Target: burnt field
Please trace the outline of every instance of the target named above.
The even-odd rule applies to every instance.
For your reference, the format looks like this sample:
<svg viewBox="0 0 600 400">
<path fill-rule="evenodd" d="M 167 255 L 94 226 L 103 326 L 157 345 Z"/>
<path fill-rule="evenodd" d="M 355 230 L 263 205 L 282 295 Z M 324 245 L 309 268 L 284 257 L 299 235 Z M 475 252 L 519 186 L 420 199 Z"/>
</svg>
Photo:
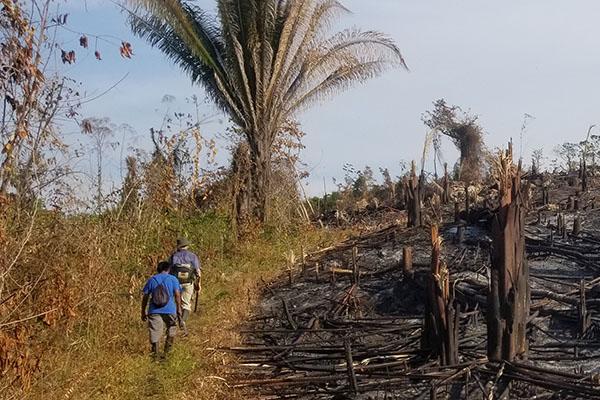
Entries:
<svg viewBox="0 0 600 400">
<path fill-rule="evenodd" d="M 506 169 L 508 179 L 496 185 L 483 185 L 465 190 L 461 183 L 445 184 L 447 202 L 421 201 L 422 223 L 408 229 L 405 212 L 389 211 L 384 220 L 397 222 L 380 226 L 332 247 L 302 257 L 279 281 L 265 286 L 253 316 L 241 328 L 245 339 L 239 346 L 225 349 L 238 355 L 238 363 L 232 369 L 231 381 L 251 398 L 276 399 L 490 399 L 494 398 L 571 399 L 600 398 L 600 208 L 600 191 L 589 177 L 582 184 L 575 176 L 521 176 L 519 171 Z"/>
</svg>

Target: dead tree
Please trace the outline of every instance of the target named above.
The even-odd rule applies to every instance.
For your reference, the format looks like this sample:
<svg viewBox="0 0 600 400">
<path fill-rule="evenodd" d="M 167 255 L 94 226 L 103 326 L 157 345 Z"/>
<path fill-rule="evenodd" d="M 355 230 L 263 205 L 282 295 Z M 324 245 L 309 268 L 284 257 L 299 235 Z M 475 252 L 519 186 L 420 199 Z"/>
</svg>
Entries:
<svg viewBox="0 0 600 400">
<path fill-rule="evenodd" d="M 459 314 L 450 291 L 449 272 L 446 265 L 441 258 L 441 246 L 442 240 L 438 232 L 438 227 L 434 225 L 432 229 L 432 249 L 431 270 L 426 291 L 426 302 L 423 331 L 421 340 L 422 348 L 431 352 L 432 355 L 438 356 L 442 365 L 454 365 L 458 363 L 458 338 Z"/>
<path fill-rule="evenodd" d="M 544 184 L 542 187 L 542 205 L 545 206 L 549 204 L 550 203 L 549 194 L 549 188 Z"/>
<path fill-rule="evenodd" d="M 530 302 L 529 271 L 525 255 L 524 226 L 524 215 L 521 194 L 521 166 L 515 167 L 512 158 L 512 144 L 509 144 L 508 151 L 499 155 L 496 176 L 498 182 L 500 206 L 492 221 L 491 274 L 491 282 L 488 297 L 487 327 L 488 333 L 488 359 L 493 360 L 503 360 L 512 361 L 518 357 L 526 355 L 528 348 L 526 328 Z"/>
<path fill-rule="evenodd" d="M 408 227 L 420 227 L 422 224 L 422 214 L 421 209 L 422 191 L 421 185 L 423 181 L 423 174 L 418 178 L 416 174 L 416 166 L 413 160 L 410 176 L 405 183 L 406 203 L 408 218 Z"/>
<path fill-rule="evenodd" d="M 546 206 L 546 205 L 550 204 L 551 200 L 550 199 L 550 187 L 552 183 L 552 180 L 550 176 L 546 173 L 543 174 L 542 183 L 542 205 Z"/>
<path fill-rule="evenodd" d="M 449 203 L 450 199 L 449 174 L 448 176 L 448 174 L 447 163 L 444 163 L 444 175 L 442 183 L 442 187 L 443 191 L 442 196 L 442 202 L 444 205 Z"/>
<path fill-rule="evenodd" d="M 583 192 L 587 191 L 588 185 L 588 178 L 587 167 L 585 158 L 582 160 L 581 167 L 580 177 L 581 181 L 581 188 Z"/>
</svg>

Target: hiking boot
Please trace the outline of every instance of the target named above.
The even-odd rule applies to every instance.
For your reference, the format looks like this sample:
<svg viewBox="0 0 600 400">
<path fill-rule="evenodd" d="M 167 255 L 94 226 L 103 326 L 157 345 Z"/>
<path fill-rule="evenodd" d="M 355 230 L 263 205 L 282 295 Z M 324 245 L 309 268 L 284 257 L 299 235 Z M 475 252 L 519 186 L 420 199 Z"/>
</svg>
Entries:
<svg viewBox="0 0 600 400">
<path fill-rule="evenodd" d="M 165 358 L 171 350 L 173 345 L 174 339 L 173 337 L 167 337 L 166 341 L 165 342 L 164 352 Z"/>
<path fill-rule="evenodd" d="M 151 343 L 151 353 L 150 353 L 152 360 L 156 360 L 159 358 L 158 349 L 158 343 Z"/>
<path fill-rule="evenodd" d="M 189 317 L 190 312 L 191 311 L 184 309 L 181 317 L 179 321 L 179 326 L 183 333 L 183 337 L 187 337 L 188 335 L 188 331 L 186 322 Z"/>
<path fill-rule="evenodd" d="M 187 337 L 189 333 L 187 328 L 187 324 L 186 323 L 182 321 L 180 325 L 180 329 L 182 330 L 182 335 L 183 337 Z"/>
</svg>

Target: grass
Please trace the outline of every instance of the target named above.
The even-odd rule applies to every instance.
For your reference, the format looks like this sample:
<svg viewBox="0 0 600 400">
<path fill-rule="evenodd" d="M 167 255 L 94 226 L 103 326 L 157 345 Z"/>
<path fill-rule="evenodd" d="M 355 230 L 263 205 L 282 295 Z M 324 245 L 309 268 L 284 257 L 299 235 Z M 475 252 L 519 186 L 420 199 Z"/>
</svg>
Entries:
<svg viewBox="0 0 600 400">
<path fill-rule="evenodd" d="M 56 336 L 51 353 L 45 355 L 42 370 L 45 378 L 36 380 L 29 393 L 20 397 L 33 400 L 50 398 L 55 399 L 194 399 L 199 400 L 244 398 L 242 394 L 234 392 L 227 383 L 226 366 L 232 362 L 230 355 L 213 349 L 238 343 L 237 326 L 250 312 L 260 293 L 262 282 L 271 280 L 281 273 L 286 264 L 285 255 L 290 249 L 299 255 L 301 246 L 308 250 L 327 245 L 339 238 L 339 233 L 303 227 L 291 232 L 267 233 L 256 234 L 251 239 L 238 242 L 231 233 L 226 219 L 214 214 L 204 214 L 185 218 L 173 217 L 137 225 L 125 224 L 111 225 L 107 233 L 105 224 L 96 233 L 104 235 L 94 243 L 107 259 L 103 274 L 96 275 L 93 279 L 106 279 L 109 293 L 100 300 L 87 305 L 78 317 L 79 322 L 72 330 Z M 167 257 L 175 237 L 180 233 L 186 235 L 194 244 L 204 266 L 200 313 L 192 315 L 188 323 L 190 337 L 177 338 L 173 352 L 164 363 L 157 364 L 150 361 L 146 325 L 139 320 L 140 290 L 145 280 L 152 272 L 154 262 Z"/>
</svg>

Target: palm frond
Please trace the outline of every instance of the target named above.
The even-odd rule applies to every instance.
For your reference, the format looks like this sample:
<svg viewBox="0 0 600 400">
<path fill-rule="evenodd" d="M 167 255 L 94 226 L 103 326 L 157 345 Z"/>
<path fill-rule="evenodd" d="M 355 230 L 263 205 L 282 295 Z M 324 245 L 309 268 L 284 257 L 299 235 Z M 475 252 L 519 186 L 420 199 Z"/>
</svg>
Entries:
<svg viewBox="0 0 600 400">
<path fill-rule="evenodd" d="M 406 69 L 406 65 L 399 50 L 390 39 L 380 33 L 371 31 L 346 30 L 335 35 L 329 39 L 320 43 L 306 54 L 301 68 L 293 81 L 285 90 L 282 101 L 289 106 L 290 112 L 295 112 L 315 100 L 330 94 L 334 88 L 343 89 L 347 87 L 354 81 L 362 81 L 380 74 L 388 69 L 400 65 Z"/>
<path fill-rule="evenodd" d="M 289 14 L 285 15 L 282 24 L 281 32 L 276 45 L 275 57 L 272 69 L 272 74 L 266 94 L 269 97 L 276 88 L 276 84 L 280 76 L 283 72 L 284 67 L 287 61 L 296 35 L 299 30 L 306 21 L 306 15 L 314 0 L 296 0 L 287 4 Z"/>
<path fill-rule="evenodd" d="M 387 59 L 383 58 L 374 60 L 362 62 L 358 62 L 353 65 L 347 65 L 339 67 L 311 89 L 305 93 L 293 100 L 284 112 L 290 116 L 309 106 L 314 102 L 325 98 L 341 90 L 346 89 L 356 82 L 363 82 L 371 78 L 379 75 L 389 67 L 389 63 Z"/>
<path fill-rule="evenodd" d="M 127 0 L 132 4 L 137 6 L 137 10 L 146 10 L 148 16 L 164 21 L 189 48 L 191 52 L 203 62 L 214 70 L 218 74 L 223 75 L 222 45 L 219 41 L 220 33 L 216 24 L 208 18 L 205 12 L 183 0 Z M 147 32 L 142 25 L 136 23 L 141 18 L 132 18 L 132 29 L 141 36 Z M 139 17 L 138 12 L 132 13 Z"/>
<path fill-rule="evenodd" d="M 364 57 L 378 57 L 382 56 L 388 59 L 391 66 L 400 66 L 408 70 L 408 68 L 400 51 L 392 39 L 379 32 L 373 31 L 362 31 L 355 29 L 350 29 L 341 32 L 322 42 L 309 53 L 306 57 L 306 71 L 307 77 L 324 69 L 330 69 L 332 65 L 337 65 L 344 62 L 345 58 Z"/>
<path fill-rule="evenodd" d="M 307 56 L 318 42 L 321 35 L 329 26 L 332 19 L 339 14 L 345 12 L 350 12 L 338 0 L 324 0 L 316 3 L 310 12 L 306 26 L 303 32 L 298 32 L 298 44 L 293 55 L 291 55 L 284 74 L 280 76 L 279 81 L 274 84 L 280 88 L 286 88 L 292 85 L 306 64 Z M 280 96 L 272 96 L 271 100 L 276 100 Z M 271 106 L 276 106 L 276 104 L 271 104 Z"/>
<path fill-rule="evenodd" d="M 217 102 L 221 108 L 226 108 L 220 97 L 220 93 L 213 91 L 215 79 L 215 75 L 213 69 L 197 57 L 184 42 L 182 42 L 176 32 L 163 19 L 149 15 L 143 16 L 132 14 L 130 17 L 130 23 L 135 34 L 142 38 L 147 40 L 150 45 L 158 48 L 185 71 L 190 75 L 192 82 L 201 84 Z"/>
</svg>

